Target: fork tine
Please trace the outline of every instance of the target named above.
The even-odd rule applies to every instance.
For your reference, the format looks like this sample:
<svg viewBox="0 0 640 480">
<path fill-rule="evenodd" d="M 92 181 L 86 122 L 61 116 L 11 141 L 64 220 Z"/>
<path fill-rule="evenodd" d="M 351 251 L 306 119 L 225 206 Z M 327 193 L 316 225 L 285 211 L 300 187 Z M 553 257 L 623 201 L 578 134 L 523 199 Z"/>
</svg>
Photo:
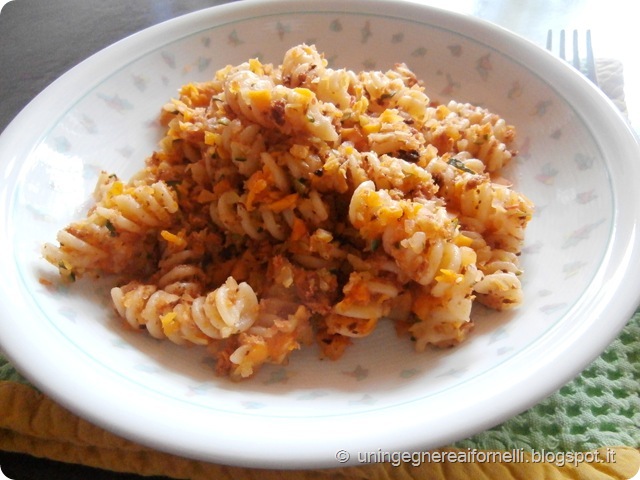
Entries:
<svg viewBox="0 0 640 480">
<path fill-rule="evenodd" d="M 581 66 L 579 50 L 578 43 L 578 31 L 574 29 L 573 34 L 573 65 L 576 69 L 581 70 Z"/>
<path fill-rule="evenodd" d="M 563 28 L 560 32 L 560 34 L 559 55 L 561 59 L 566 60 L 565 51 L 565 31 Z"/>
<path fill-rule="evenodd" d="M 591 35 L 591 31 L 587 29 L 586 36 L 587 49 L 586 58 L 586 63 L 587 75 L 597 86 L 598 82 L 595 63 L 592 45 Z"/>
</svg>

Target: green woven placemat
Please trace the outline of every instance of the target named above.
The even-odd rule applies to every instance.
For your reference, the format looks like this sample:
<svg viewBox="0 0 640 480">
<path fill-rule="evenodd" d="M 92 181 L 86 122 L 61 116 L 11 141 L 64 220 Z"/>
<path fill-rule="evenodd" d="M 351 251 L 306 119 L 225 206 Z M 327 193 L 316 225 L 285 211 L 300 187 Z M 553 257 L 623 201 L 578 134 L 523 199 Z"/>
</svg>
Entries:
<svg viewBox="0 0 640 480">
<path fill-rule="evenodd" d="M 16 370 L 2 354 L 0 354 L 0 380 L 7 381 L 29 384 L 29 382 L 19 373 Z"/>
<path fill-rule="evenodd" d="M 489 430 L 457 443 L 457 447 L 508 450 L 524 448 L 525 450 L 566 452 L 591 451 L 601 447 L 625 445 L 636 448 L 640 447 L 640 309 L 635 314 L 620 334 L 604 352 L 575 378 L 557 391 L 530 409 Z"/>
</svg>

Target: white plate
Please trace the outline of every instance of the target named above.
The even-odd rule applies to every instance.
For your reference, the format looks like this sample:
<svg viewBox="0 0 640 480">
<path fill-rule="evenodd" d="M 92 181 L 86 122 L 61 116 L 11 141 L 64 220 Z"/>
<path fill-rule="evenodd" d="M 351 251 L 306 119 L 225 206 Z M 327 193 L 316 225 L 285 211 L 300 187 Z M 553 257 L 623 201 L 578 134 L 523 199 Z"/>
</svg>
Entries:
<svg viewBox="0 0 640 480">
<path fill-rule="evenodd" d="M 382 1 L 273 1 L 265 3 L 248 0 L 191 14 L 145 30 L 91 57 L 52 84 L 19 115 L 0 137 L 0 259 L 3 271 L 0 281 L 1 345 L 6 354 L 32 382 L 75 413 L 122 436 L 159 449 L 195 458 L 238 465 L 294 468 L 338 465 L 342 449 L 358 464 L 358 452 L 411 451 L 442 446 L 492 426 L 528 408 L 574 376 L 610 343 L 631 315 L 639 300 L 638 278 L 639 150 L 632 133 L 605 96 L 569 67 L 523 39 L 481 21 L 414 4 Z M 79 282 L 71 287 L 45 287 L 38 280 L 57 275 L 39 256 L 42 243 L 54 240 L 57 230 L 85 213 L 98 170 L 105 169 L 126 178 L 140 168 L 162 134 L 154 122 L 160 107 L 186 82 L 208 79 L 217 68 L 257 56 L 266 62 L 280 63 L 285 50 L 300 42 L 315 43 L 335 67 L 384 69 L 404 60 L 424 81 L 432 99 L 452 98 L 488 106 L 519 128 L 520 153 L 511 171 L 518 187 L 538 205 L 523 252 L 525 304 L 510 315 L 476 309 L 476 329 L 469 340 L 456 349 L 416 353 L 388 327 L 358 343 L 339 362 L 318 361 L 315 348 L 296 352 L 287 367 L 266 367 L 255 379 L 237 384 L 215 376 L 202 351 L 174 346 L 123 330 L 108 305 L 107 284 Z"/>
</svg>

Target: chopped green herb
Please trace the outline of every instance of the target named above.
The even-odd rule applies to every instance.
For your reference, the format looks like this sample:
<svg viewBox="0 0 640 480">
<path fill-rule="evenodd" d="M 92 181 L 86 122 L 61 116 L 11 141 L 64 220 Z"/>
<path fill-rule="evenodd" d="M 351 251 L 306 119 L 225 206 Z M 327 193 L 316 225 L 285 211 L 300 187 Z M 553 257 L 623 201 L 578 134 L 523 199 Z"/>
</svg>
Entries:
<svg viewBox="0 0 640 480">
<path fill-rule="evenodd" d="M 454 157 L 451 157 L 448 161 L 447 163 L 464 172 L 474 174 L 476 173 L 465 165 L 462 161 Z"/>
<path fill-rule="evenodd" d="M 67 275 L 69 280 L 73 282 L 75 282 L 76 278 L 76 276 L 75 272 L 67 268 L 67 267 L 63 261 L 62 263 L 62 261 L 58 263 L 58 266 L 61 274 L 64 278 L 65 274 Z"/>
<path fill-rule="evenodd" d="M 381 243 L 380 239 L 373 239 L 370 245 L 370 248 L 372 252 L 375 252 L 379 247 Z"/>
<path fill-rule="evenodd" d="M 294 189 L 295 189 L 297 193 L 301 195 L 306 193 L 307 191 L 307 179 L 305 178 L 295 178 L 293 182 Z"/>
</svg>

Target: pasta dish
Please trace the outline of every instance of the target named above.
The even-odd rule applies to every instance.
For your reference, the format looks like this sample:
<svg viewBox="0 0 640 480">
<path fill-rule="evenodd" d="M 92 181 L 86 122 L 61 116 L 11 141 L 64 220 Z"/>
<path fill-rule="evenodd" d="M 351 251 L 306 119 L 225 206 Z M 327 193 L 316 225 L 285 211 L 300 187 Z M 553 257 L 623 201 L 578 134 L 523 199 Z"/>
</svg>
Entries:
<svg viewBox="0 0 640 480">
<path fill-rule="evenodd" d="M 287 50 L 280 65 L 264 64 L 255 59 L 220 69 L 209 82 L 184 84 L 176 98 L 163 106 L 159 115 L 166 134 L 141 171 L 126 181 L 111 172 L 102 172 L 95 190 L 95 204 L 84 217 L 58 232 L 57 244 L 46 243 L 42 254 L 68 281 L 87 275 L 113 274 L 119 283 L 110 291 L 114 306 L 126 325 L 161 339 L 207 347 L 215 357 L 217 374 L 237 379 L 252 377 L 265 363 L 285 364 L 293 351 L 316 341 L 322 356 L 337 360 L 354 341 L 371 333 L 379 322 L 393 322 L 398 335 L 414 342 L 416 350 L 457 345 L 472 331 L 472 305 L 477 302 L 498 310 L 514 308 L 523 301 L 518 258 L 534 205 L 499 175 L 515 154 L 515 128 L 487 109 L 453 101 L 441 105 L 431 101 L 418 77 L 403 63 L 385 72 L 333 69 L 315 47 L 302 44 Z"/>
</svg>

